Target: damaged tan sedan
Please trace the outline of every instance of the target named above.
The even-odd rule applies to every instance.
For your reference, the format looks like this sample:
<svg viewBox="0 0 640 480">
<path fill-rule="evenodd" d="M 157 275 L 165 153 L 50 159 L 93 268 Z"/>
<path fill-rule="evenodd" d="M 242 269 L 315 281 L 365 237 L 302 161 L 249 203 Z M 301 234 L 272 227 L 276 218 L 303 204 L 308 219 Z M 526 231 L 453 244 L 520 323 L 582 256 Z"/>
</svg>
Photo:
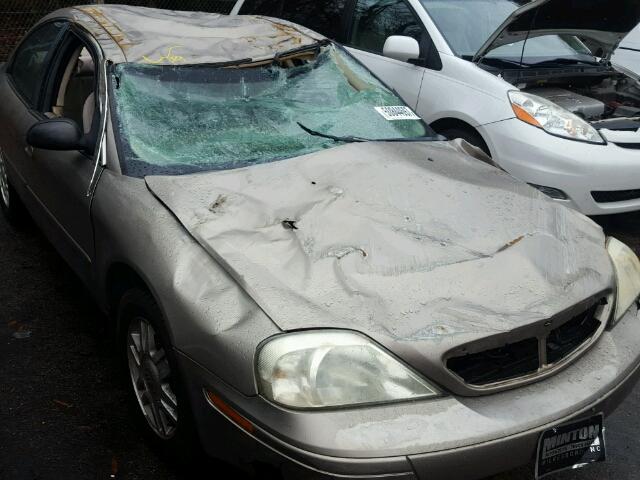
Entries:
<svg viewBox="0 0 640 480">
<path fill-rule="evenodd" d="M 466 144 L 441 141 L 401 100 L 341 47 L 302 27 L 271 18 L 182 13 L 120 6 L 66 8 L 47 17 L 32 30 L 0 72 L 0 177 L 2 209 L 16 222 L 28 211 L 111 317 L 128 370 L 132 394 L 145 426 L 158 442 L 181 451 L 199 441 L 210 455 L 246 468 L 257 465 L 282 478 L 475 479 L 535 461 L 537 476 L 605 459 L 604 421 L 637 380 L 640 361 L 640 264 L 634 253 L 580 214 L 549 201 L 542 194 L 482 161 L 482 154 Z"/>
</svg>

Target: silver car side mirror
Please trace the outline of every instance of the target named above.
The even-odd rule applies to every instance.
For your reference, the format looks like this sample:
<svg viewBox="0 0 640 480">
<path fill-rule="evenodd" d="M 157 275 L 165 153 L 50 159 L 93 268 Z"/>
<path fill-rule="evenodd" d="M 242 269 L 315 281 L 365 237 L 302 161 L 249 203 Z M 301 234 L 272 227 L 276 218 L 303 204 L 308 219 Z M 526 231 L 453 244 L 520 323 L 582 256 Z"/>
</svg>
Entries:
<svg viewBox="0 0 640 480">
<path fill-rule="evenodd" d="M 412 60 L 420 60 L 420 45 L 414 38 L 406 36 L 389 36 L 385 42 L 383 49 L 383 55 L 390 58 L 404 62 L 409 62 Z"/>
</svg>

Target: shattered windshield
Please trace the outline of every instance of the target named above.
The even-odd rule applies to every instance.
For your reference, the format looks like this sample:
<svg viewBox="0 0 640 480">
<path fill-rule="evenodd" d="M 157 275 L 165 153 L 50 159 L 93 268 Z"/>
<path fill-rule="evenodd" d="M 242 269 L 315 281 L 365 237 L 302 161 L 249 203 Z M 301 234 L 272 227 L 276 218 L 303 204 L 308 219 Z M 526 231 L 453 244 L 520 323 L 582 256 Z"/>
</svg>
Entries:
<svg viewBox="0 0 640 480">
<path fill-rule="evenodd" d="M 340 145 L 347 141 L 421 139 L 434 134 L 398 97 L 346 53 L 331 44 L 320 48 L 259 65 L 226 67 L 201 65 L 189 66 L 157 66 L 133 64 L 124 64 L 116 66 L 115 99 L 123 157 L 122 166 L 125 174 L 135 176 L 154 174 L 180 174 L 209 170 L 220 170 L 236 168 L 299 156 Z"/>
</svg>

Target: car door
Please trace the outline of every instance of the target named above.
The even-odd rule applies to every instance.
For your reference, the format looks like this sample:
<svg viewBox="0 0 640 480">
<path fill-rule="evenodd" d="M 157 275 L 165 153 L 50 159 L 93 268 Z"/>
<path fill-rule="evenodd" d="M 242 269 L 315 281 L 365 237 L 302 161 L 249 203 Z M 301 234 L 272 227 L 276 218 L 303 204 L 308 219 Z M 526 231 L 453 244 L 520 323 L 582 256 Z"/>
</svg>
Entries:
<svg viewBox="0 0 640 480">
<path fill-rule="evenodd" d="M 7 167 L 9 178 L 36 220 L 42 218 L 42 209 L 31 192 L 29 175 L 31 162 L 30 151 L 25 140 L 27 132 L 34 124 L 43 118 L 38 109 L 42 86 L 46 77 L 48 66 L 67 26 L 65 22 L 53 21 L 44 24 L 36 28 L 22 41 L 9 61 L 4 74 L 0 76 L 0 121 L 2 125 L 0 129 L 0 148 Z"/>
<path fill-rule="evenodd" d="M 346 44 L 354 55 L 386 83 L 397 91 L 409 106 L 415 109 L 417 105 L 425 69 L 421 66 L 393 59 L 383 56 L 383 48 L 386 41 L 392 35 L 408 36 L 417 40 L 421 47 L 421 57 L 425 57 L 432 44 L 429 37 L 420 20 L 410 6 L 405 0 L 356 0 L 355 5 L 347 35 Z"/>
<path fill-rule="evenodd" d="M 43 87 L 44 94 L 39 113 L 46 119 L 63 118 L 75 122 L 85 136 L 86 150 L 57 151 L 28 147 L 28 177 L 31 190 L 46 212 L 47 229 L 53 243 L 79 276 L 86 282 L 90 281 L 92 260 L 94 256 L 94 239 L 90 211 L 92 196 L 89 188 L 96 170 L 96 162 L 94 155 L 99 121 L 96 116 L 98 102 L 102 93 L 98 91 L 97 73 L 98 55 L 77 33 L 69 30 L 46 74 L 48 80 Z"/>
</svg>

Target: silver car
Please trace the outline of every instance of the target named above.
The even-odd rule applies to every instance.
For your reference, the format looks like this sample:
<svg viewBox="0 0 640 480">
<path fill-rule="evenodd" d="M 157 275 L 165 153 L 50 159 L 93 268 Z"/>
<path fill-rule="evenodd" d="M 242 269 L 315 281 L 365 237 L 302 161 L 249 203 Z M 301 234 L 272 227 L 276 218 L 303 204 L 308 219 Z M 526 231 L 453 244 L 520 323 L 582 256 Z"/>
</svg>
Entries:
<svg viewBox="0 0 640 480">
<path fill-rule="evenodd" d="M 186 454 L 200 441 L 208 454 L 246 468 L 258 465 L 284 478 L 474 479 L 536 461 L 537 476 L 605 459 L 604 421 L 637 380 L 640 361 L 640 261 L 628 247 L 604 234 L 595 223 L 484 162 L 482 152 L 461 141 L 442 142 L 398 97 L 341 47 L 296 24 L 263 17 L 231 17 L 116 6 L 61 9 L 44 19 L 29 33 L 0 73 L 0 172 L 3 211 L 17 223 L 28 211 L 110 317 L 130 381 L 132 397 L 149 434 L 165 448 Z"/>
<path fill-rule="evenodd" d="M 344 43 L 355 56 L 398 93 L 435 130 L 448 138 L 462 138 L 491 154 L 494 162 L 515 177 L 533 185 L 557 201 L 589 215 L 606 215 L 640 210 L 640 76 L 612 65 L 611 56 L 622 38 L 640 22 L 640 1 L 630 0 L 351 0 L 237 0 L 233 12 L 267 15 L 294 21 Z"/>
<path fill-rule="evenodd" d="M 626 68 L 637 75 L 640 74 L 640 26 L 638 26 L 628 34 L 621 43 L 612 60 L 614 63 Z"/>
</svg>

